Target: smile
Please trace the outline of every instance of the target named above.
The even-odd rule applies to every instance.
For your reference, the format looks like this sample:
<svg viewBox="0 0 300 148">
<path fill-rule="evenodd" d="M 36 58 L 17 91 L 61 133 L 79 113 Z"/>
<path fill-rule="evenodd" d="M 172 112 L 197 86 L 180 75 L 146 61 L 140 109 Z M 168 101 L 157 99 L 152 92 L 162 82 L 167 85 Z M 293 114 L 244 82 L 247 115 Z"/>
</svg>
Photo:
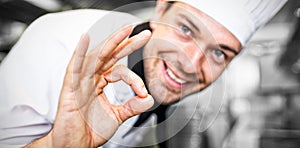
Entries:
<svg viewBox="0 0 300 148">
<path fill-rule="evenodd" d="M 167 73 L 171 79 L 182 85 L 183 84 L 187 83 L 188 82 L 177 77 L 176 76 L 170 69 L 166 69 Z"/>
<path fill-rule="evenodd" d="M 163 63 L 163 68 L 165 72 L 164 73 L 164 77 L 168 85 L 172 87 L 174 89 L 179 91 L 180 90 L 189 83 L 189 82 L 183 79 L 178 77 L 168 66 L 164 61 Z"/>
</svg>

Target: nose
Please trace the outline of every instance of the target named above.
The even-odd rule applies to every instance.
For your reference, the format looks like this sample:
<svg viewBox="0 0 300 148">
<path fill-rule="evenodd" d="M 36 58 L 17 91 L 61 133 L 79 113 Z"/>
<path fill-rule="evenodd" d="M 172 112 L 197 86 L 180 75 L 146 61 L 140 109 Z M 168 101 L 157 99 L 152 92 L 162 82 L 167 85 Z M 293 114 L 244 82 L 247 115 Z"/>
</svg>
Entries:
<svg viewBox="0 0 300 148">
<path fill-rule="evenodd" d="M 191 74 L 195 73 L 199 73 L 201 69 L 201 66 L 203 62 L 205 59 L 204 48 L 200 48 L 199 46 L 185 46 L 187 47 L 183 48 L 182 52 L 178 58 L 178 61 L 179 59 L 181 66 L 182 64 L 182 69 L 187 73 L 191 73 Z"/>
</svg>

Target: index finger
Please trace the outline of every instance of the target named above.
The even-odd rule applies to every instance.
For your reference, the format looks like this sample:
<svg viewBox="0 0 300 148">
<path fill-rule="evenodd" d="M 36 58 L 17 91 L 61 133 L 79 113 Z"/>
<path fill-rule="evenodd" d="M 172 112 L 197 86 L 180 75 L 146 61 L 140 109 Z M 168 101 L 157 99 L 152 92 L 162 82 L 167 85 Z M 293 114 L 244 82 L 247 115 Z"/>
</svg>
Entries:
<svg viewBox="0 0 300 148">
<path fill-rule="evenodd" d="M 143 46 L 149 41 L 151 34 L 152 33 L 148 30 L 145 30 L 130 38 L 125 40 L 117 47 L 116 48 L 112 54 L 110 55 L 109 56 L 100 69 L 96 69 L 95 71 L 97 71 L 100 73 L 107 71 L 110 68 L 115 64 L 117 63 L 117 61 L 126 56 L 130 54 L 136 50 L 141 48 Z"/>
<path fill-rule="evenodd" d="M 82 34 L 82 35 L 75 50 L 74 51 L 72 56 L 67 67 L 65 77 L 64 83 L 69 83 L 73 82 L 75 87 L 79 84 L 78 82 L 79 80 L 77 79 L 80 74 L 82 71 L 82 66 L 84 62 L 85 58 L 85 54 L 86 54 L 89 42 L 89 36 L 86 34 Z M 71 80 L 72 78 L 73 80 L 73 81 Z"/>
<path fill-rule="evenodd" d="M 121 80 L 122 80 L 127 84 L 132 87 L 132 88 L 138 97 L 144 98 L 148 96 L 148 92 L 147 89 L 146 89 L 142 79 L 136 74 L 123 65 L 116 65 L 118 66 L 114 66 L 113 68 L 106 72 L 105 76 L 103 77 L 107 80 L 106 81 L 111 83 L 114 82 Z"/>
<path fill-rule="evenodd" d="M 106 59 L 110 57 L 108 56 L 113 53 L 113 52 L 120 43 L 130 35 L 133 29 L 133 26 L 131 25 L 129 26 L 125 26 L 127 27 L 122 28 L 122 30 L 119 30 L 112 34 L 105 42 L 101 44 L 97 47 L 95 48 L 100 50 L 97 56 L 97 64 L 94 72 L 101 67 L 106 60 Z"/>
</svg>

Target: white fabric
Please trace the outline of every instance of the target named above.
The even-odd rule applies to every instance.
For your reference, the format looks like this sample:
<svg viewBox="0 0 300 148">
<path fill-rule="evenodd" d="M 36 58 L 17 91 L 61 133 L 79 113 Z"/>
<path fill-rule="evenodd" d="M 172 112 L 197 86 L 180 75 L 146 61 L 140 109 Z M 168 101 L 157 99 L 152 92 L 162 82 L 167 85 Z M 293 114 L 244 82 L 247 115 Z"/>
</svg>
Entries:
<svg viewBox="0 0 300 148">
<path fill-rule="evenodd" d="M 87 32 L 91 35 L 91 46 L 94 46 L 119 27 L 132 21 L 138 20 L 132 16 L 127 14 L 97 10 L 77 10 L 59 13 L 49 14 L 38 19 L 30 25 L 18 42 L 13 48 L 5 59 L 1 64 L 0 71 L 0 127 L 0 147 L 18 147 L 27 143 L 48 133 L 52 126 L 56 114 L 59 95 L 66 67 L 69 61 L 77 43 L 82 33 Z M 114 139 L 122 140 L 116 143 L 130 143 L 127 145 L 135 145 L 142 140 L 132 135 L 143 136 L 144 133 L 134 132 L 124 139 L 120 138 L 125 131 L 119 131 L 114 137 Z M 112 103 L 118 103 L 119 101 L 113 93 L 116 93 L 115 86 L 111 85 L 104 90 L 108 95 Z M 125 127 L 130 127 L 136 119 L 135 116 L 124 124 Z M 99 23 L 101 19 L 109 22 L 105 23 L 105 30 Z M 156 120 L 152 118 L 145 124 L 149 126 Z M 106 17 L 106 19 L 101 18 L 109 13 L 111 17 Z M 131 95 L 129 90 L 128 92 L 122 95 L 126 96 Z M 96 37 L 96 31 L 100 31 Z M 125 65 L 127 60 L 122 61 Z M 98 23 L 98 26 L 93 24 Z"/>
<path fill-rule="evenodd" d="M 170 0 L 173 1 L 178 1 L 183 2 L 192 6 L 196 8 L 205 13 L 217 21 L 230 31 L 240 41 L 242 45 L 245 45 L 254 32 L 260 27 L 270 20 L 281 8 L 288 0 Z"/>
</svg>

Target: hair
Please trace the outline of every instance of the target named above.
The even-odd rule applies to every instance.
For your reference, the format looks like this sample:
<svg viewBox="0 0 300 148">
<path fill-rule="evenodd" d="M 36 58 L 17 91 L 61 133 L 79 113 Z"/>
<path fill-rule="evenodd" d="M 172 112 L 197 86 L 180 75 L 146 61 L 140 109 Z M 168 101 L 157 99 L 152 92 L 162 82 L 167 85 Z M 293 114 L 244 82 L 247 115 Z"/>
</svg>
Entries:
<svg viewBox="0 0 300 148">
<path fill-rule="evenodd" d="M 165 7 L 164 13 L 168 11 L 175 2 L 176 1 L 168 1 L 167 4 L 166 9 Z"/>
</svg>

